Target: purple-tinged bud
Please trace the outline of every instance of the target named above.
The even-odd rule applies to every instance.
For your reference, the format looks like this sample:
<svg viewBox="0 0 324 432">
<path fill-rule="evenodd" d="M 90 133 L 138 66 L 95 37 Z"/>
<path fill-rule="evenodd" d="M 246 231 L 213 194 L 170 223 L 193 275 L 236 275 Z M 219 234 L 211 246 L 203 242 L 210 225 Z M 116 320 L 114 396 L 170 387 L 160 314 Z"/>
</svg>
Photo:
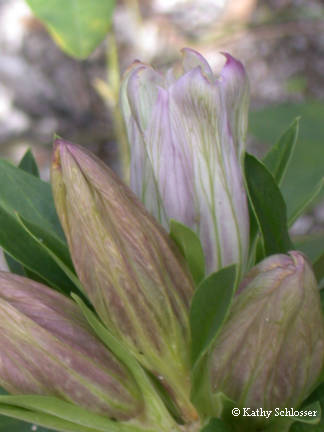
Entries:
<svg viewBox="0 0 324 432">
<path fill-rule="evenodd" d="M 143 401 L 138 386 L 124 365 L 117 360 L 96 337 L 75 303 L 71 300 L 45 286 L 25 278 L 0 271 L 0 385 L 10 393 L 17 394 L 33 394 L 54 396 L 83 407 L 87 410 L 120 420 L 128 420 L 143 413 Z"/>
<path fill-rule="evenodd" d="M 194 287 L 186 266 L 177 248 L 164 230 L 146 210 L 129 188 L 120 181 L 108 167 L 84 149 L 61 140 L 56 140 L 52 171 L 52 183 L 55 202 L 69 245 L 72 257 L 77 273 L 88 296 L 98 314 L 109 329 L 123 341 L 140 362 L 158 378 L 176 401 L 184 417 L 189 418 L 195 417 L 196 413 L 189 400 L 190 388 L 190 362 L 189 358 L 190 338 L 188 311 Z"/>
<path fill-rule="evenodd" d="M 292 251 L 287 255 L 274 255 L 265 259 L 249 272 L 234 300 L 230 315 L 214 345 L 210 358 L 209 367 L 212 392 L 223 392 L 242 407 L 272 409 L 278 407 L 295 408 L 309 395 L 319 377 L 324 365 L 324 323 L 321 309 L 319 291 L 311 266 L 300 252 Z"/>
<path fill-rule="evenodd" d="M 126 73 L 121 88 L 121 105 L 129 139 L 131 155 L 130 186 L 152 214 L 167 228 L 171 217 L 194 229 L 200 237 L 205 252 L 207 272 L 211 272 L 233 263 L 238 263 L 241 273 L 246 269 L 249 244 L 249 220 L 246 195 L 243 183 L 242 164 L 245 147 L 249 94 L 249 85 L 243 65 L 226 53 L 226 62 L 219 77 L 215 76 L 206 60 L 198 53 L 190 49 L 184 49 L 181 70 L 169 70 L 165 77 L 146 65 L 136 61 Z"/>
</svg>

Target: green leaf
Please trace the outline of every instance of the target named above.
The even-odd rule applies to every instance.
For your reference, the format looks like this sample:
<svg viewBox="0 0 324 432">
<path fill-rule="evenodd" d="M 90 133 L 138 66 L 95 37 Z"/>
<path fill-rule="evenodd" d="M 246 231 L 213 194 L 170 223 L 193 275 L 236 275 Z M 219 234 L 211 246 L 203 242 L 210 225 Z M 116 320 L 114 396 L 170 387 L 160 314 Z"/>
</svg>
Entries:
<svg viewBox="0 0 324 432">
<path fill-rule="evenodd" d="M 323 412 L 324 406 L 324 383 L 321 383 L 312 393 L 302 405 L 301 410 L 307 409 L 314 404 L 316 408 L 319 403 L 321 412 Z M 324 420 L 323 415 L 319 420 L 318 424 L 308 424 L 299 422 L 299 421 L 293 424 L 289 432 L 323 432 L 324 428 Z"/>
<path fill-rule="evenodd" d="M 324 252 L 315 262 L 313 265 L 314 272 L 318 282 L 321 282 L 324 277 Z"/>
<path fill-rule="evenodd" d="M 49 429 L 46 429 L 38 426 L 35 430 L 32 425 L 13 418 L 8 417 L 1 415 L 0 416 L 0 432 L 30 432 L 34 430 L 38 432 L 49 432 Z M 0 388 L 0 395 L 6 395 L 8 394 L 4 389 Z"/>
<path fill-rule="evenodd" d="M 312 425 L 315 425 L 319 423 L 321 419 L 321 407 L 320 403 L 317 401 L 305 407 L 301 408 L 300 412 L 301 411 L 311 411 L 312 413 L 316 412 L 316 416 L 310 415 L 312 416 L 292 416 L 291 418 L 295 421 Z"/>
<path fill-rule="evenodd" d="M 53 260 L 68 277 L 81 292 L 83 292 L 83 288 L 78 278 L 75 273 L 72 261 L 68 250 L 65 243 L 59 238 L 51 234 L 37 226 L 27 221 L 18 215 L 17 214 L 17 219 L 21 225 L 25 230 L 35 241 L 39 245 L 43 252 L 43 256 L 50 256 Z M 70 283 L 67 284 L 70 286 Z"/>
<path fill-rule="evenodd" d="M 192 350 L 191 354 L 193 367 L 206 352 L 213 342 L 226 318 L 229 310 L 236 286 L 236 265 L 232 265 L 222 269 L 217 272 L 210 275 L 198 286 L 193 296 L 190 313 L 190 320 L 192 339 Z"/>
<path fill-rule="evenodd" d="M 20 161 L 18 167 L 19 168 L 35 176 L 35 177 L 39 177 L 39 173 L 38 169 L 37 164 L 32 153 L 30 149 L 28 149 Z M 4 256 L 9 269 L 13 273 L 18 274 L 16 275 L 27 276 L 26 271 L 22 265 L 15 260 L 9 255 L 5 253 Z"/>
<path fill-rule="evenodd" d="M 245 172 L 250 202 L 257 220 L 263 239 L 264 250 L 266 256 L 278 253 L 285 253 L 293 248 L 288 232 L 286 210 L 286 206 L 280 191 L 274 179 L 265 166 L 255 157 L 246 153 L 245 162 Z"/>
<path fill-rule="evenodd" d="M 248 200 L 248 208 L 249 214 L 250 228 L 249 249 L 248 267 L 246 268 L 250 268 L 254 266 L 256 262 L 257 249 L 260 241 L 260 233 L 258 224 L 254 211 L 250 202 L 250 200 Z"/>
<path fill-rule="evenodd" d="M 79 425 L 74 424 L 56 417 L 45 414 L 39 412 L 35 412 L 31 411 L 21 408 L 0 403 L 0 414 L 27 422 L 35 424 L 49 428 L 51 430 L 65 432 L 97 432 L 94 428 L 90 428 Z M 31 430 L 31 426 L 28 424 L 29 430 Z"/>
<path fill-rule="evenodd" d="M 231 432 L 229 428 L 221 419 L 213 418 L 212 418 L 207 425 L 202 428 L 204 429 L 201 429 L 201 432 Z"/>
<path fill-rule="evenodd" d="M 257 112 L 251 112 L 249 118 L 249 129 L 251 134 L 261 143 L 270 147 L 273 143 L 294 117 L 301 116 L 300 129 L 297 144 L 283 182 L 281 188 L 287 207 L 288 220 L 312 192 L 316 184 L 320 181 L 323 176 L 324 156 L 323 146 L 324 138 L 324 101 L 308 101 L 301 103 L 287 103 L 279 105 L 268 106 Z M 324 198 L 324 190 L 320 196 Z"/>
<path fill-rule="evenodd" d="M 302 251 L 309 259 L 314 264 L 321 256 L 324 252 L 324 232 L 319 233 L 310 235 L 298 236 L 294 237 L 294 243 L 296 249 Z"/>
<path fill-rule="evenodd" d="M 66 52 L 72 56 L 78 58 L 83 59 L 87 57 L 105 37 L 109 29 L 115 4 L 115 0 L 27 0 L 27 2 L 35 14 L 46 26 L 59 46 Z"/>
<path fill-rule="evenodd" d="M 305 200 L 299 204 L 299 205 L 293 212 L 290 216 L 288 222 L 288 226 L 290 227 L 306 210 L 308 208 L 313 204 L 320 194 L 322 192 L 324 184 L 324 178 L 322 178 L 314 188 L 309 193 L 305 198 Z"/>
<path fill-rule="evenodd" d="M 74 425 L 84 427 L 88 430 L 102 431 L 119 432 L 123 431 L 128 432 L 134 432 L 141 430 L 136 427 L 123 425 L 111 420 L 107 417 L 88 411 L 82 407 L 66 402 L 58 398 L 49 396 L 25 395 L 11 396 L 0 396 L 0 409 L 5 404 L 29 410 L 36 413 L 46 414 L 50 416 L 67 422 Z"/>
<path fill-rule="evenodd" d="M 26 230 L 18 216 L 7 211 L 0 206 L 0 246 L 9 254 L 25 267 L 36 274 L 50 285 L 59 291 L 64 292 L 69 294 L 74 287 L 72 282 L 68 279 L 66 275 L 49 254 L 44 252 L 44 248 L 39 239 L 36 241 Z M 44 238 L 46 243 L 51 235 L 44 232 Z"/>
<path fill-rule="evenodd" d="M 64 235 L 57 216 L 52 195 L 51 188 L 49 184 L 22 170 L 12 165 L 6 161 L 0 159 L 0 205 L 12 214 L 16 212 L 23 218 L 48 231 L 58 235 L 65 240 Z"/>
<path fill-rule="evenodd" d="M 12 274 L 13 273 L 22 276 L 26 277 L 26 272 L 23 266 L 23 265 L 18 262 L 8 254 L 4 252 L 4 257 L 7 264 L 8 268 Z"/>
<path fill-rule="evenodd" d="M 320 285 L 320 289 L 324 288 L 323 284 L 324 276 L 324 232 L 311 235 L 299 236 L 294 239 L 295 249 L 302 251 L 309 259 L 313 263 L 313 268 L 316 278 Z"/>
<path fill-rule="evenodd" d="M 324 233 L 322 232 L 317 234 L 295 237 L 294 241 L 296 249 L 300 250 L 309 258 L 313 265 L 313 269 L 318 282 L 320 283 L 324 278 Z"/>
<path fill-rule="evenodd" d="M 264 163 L 273 176 L 278 185 L 282 183 L 292 156 L 295 149 L 298 135 L 299 125 L 299 118 L 296 118 L 286 131 L 282 135 L 278 141 L 268 152 L 263 160 Z"/>
<path fill-rule="evenodd" d="M 205 273 L 205 262 L 204 255 L 200 240 L 196 233 L 188 227 L 179 222 L 175 220 L 171 219 L 170 222 L 170 235 L 176 243 L 181 251 L 187 262 L 191 273 L 196 284 L 199 284 L 204 277 Z"/>
<path fill-rule="evenodd" d="M 323 315 L 324 315 L 324 292 L 323 287 L 324 286 L 320 287 L 320 297 L 321 307 Z"/>
<path fill-rule="evenodd" d="M 50 432 L 50 430 L 45 428 L 34 425 L 12 418 L 1 415 L 0 416 L 0 432 L 34 432 L 32 431 L 39 432 Z"/>
<path fill-rule="evenodd" d="M 12 221 L 15 221 L 22 226 L 27 233 L 31 236 L 40 247 L 36 256 L 40 263 L 49 260 L 49 255 L 67 275 L 73 282 L 77 286 L 81 285 L 74 272 L 73 267 L 66 243 L 54 230 L 47 231 L 40 226 L 30 223 L 22 217 L 18 216 L 17 214 L 13 214 Z M 41 268 L 39 267 L 33 272 L 34 268 L 24 267 L 24 261 L 21 256 L 21 262 L 16 261 L 12 256 L 5 254 L 6 260 L 9 268 L 12 272 L 29 278 L 41 283 L 49 284 L 58 289 L 56 281 L 51 277 L 54 275 L 47 275 L 40 272 Z M 19 168 L 35 176 L 39 173 L 34 157 L 29 149 L 23 157 L 19 164 Z M 66 280 L 62 287 L 69 287 L 68 294 L 72 286 L 70 282 Z M 47 199 L 52 200 L 51 194 L 47 194 Z M 29 260 L 29 254 L 26 252 L 25 257 Z M 48 230 L 49 226 L 45 223 L 46 229 Z M 17 170 L 19 176 L 21 171 Z M 39 256 L 40 252 L 43 256 Z M 53 279 L 54 285 L 52 283 Z"/>
<path fill-rule="evenodd" d="M 38 178 L 39 178 L 39 172 L 37 164 L 35 159 L 30 148 L 25 153 L 20 162 L 18 166 L 21 169 L 33 175 Z"/>
</svg>

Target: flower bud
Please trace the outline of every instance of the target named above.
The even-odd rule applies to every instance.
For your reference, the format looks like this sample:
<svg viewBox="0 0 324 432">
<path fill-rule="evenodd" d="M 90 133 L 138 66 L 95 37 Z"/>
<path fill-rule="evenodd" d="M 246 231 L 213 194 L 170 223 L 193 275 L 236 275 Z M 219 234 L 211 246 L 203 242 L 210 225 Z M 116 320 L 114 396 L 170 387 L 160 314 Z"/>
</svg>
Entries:
<svg viewBox="0 0 324 432">
<path fill-rule="evenodd" d="M 125 75 L 121 90 L 121 105 L 129 139 L 131 155 L 130 186 L 152 214 L 167 228 L 171 217 L 194 229 L 200 237 L 205 252 L 207 272 L 214 271 L 237 262 L 242 273 L 246 267 L 249 243 L 249 220 L 246 195 L 243 184 L 242 163 L 244 153 L 247 123 L 249 88 L 245 71 L 241 63 L 225 53 L 226 63 L 219 78 L 215 76 L 206 60 L 198 53 L 190 49 L 184 49 L 181 70 L 171 69 L 164 77 L 145 64 L 136 61 Z"/>
<path fill-rule="evenodd" d="M 324 359 L 324 324 L 321 309 L 319 292 L 315 278 L 309 263 L 300 252 L 293 251 L 286 255 L 274 255 L 267 258 L 251 270 L 242 284 L 233 304 L 230 315 L 213 347 L 209 365 L 212 392 L 223 392 L 242 407 L 272 409 L 279 407 L 295 408 L 308 396 L 322 371 Z"/>
<path fill-rule="evenodd" d="M 193 283 L 183 260 L 176 247 L 162 227 L 152 218 L 130 190 L 99 160 L 80 147 L 58 140 L 56 144 L 52 173 L 53 191 L 58 213 L 68 240 L 73 261 L 78 275 L 90 300 L 104 323 L 124 342 L 141 363 L 157 377 L 165 386 L 180 408 L 184 417 L 196 416 L 195 411 L 189 401 L 190 386 L 189 373 L 190 366 L 189 357 L 190 335 L 188 319 L 188 310 L 193 291 Z"/>
<path fill-rule="evenodd" d="M 96 337 L 74 302 L 60 294 L 40 284 L 25 278 L 0 271 L 0 386 L 14 394 L 33 394 L 54 396 L 83 407 L 87 410 L 120 420 L 133 418 L 143 412 L 143 402 L 137 385 L 128 371 L 106 348 Z"/>
</svg>

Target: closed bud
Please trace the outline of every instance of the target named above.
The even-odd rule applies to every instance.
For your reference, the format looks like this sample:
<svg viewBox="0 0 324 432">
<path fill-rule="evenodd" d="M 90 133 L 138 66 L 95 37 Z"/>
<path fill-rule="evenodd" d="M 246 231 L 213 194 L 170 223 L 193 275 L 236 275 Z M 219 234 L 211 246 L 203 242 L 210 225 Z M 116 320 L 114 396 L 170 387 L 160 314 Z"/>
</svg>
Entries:
<svg viewBox="0 0 324 432">
<path fill-rule="evenodd" d="M 293 251 L 286 255 L 278 254 L 267 258 L 252 269 L 243 282 L 236 297 L 229 317 L 217 339 L 210 358 L 209 368 L 212 392 L 223 392 L 242 407 L 272 409 L 280 407 L 296 408 L 310 393 L 316 383 L 323 368 L 324 356 L 324 324 L 321 309 L 319 292 L 315 278 L 309 263 L 300 252 Z"/>
<path fill-rule="evenodd" d="M 75 268 L 88 296 L 102 320 L 111 331 L 124 342 L 139 361 L 159 379 L 177 403 L 184 417 L 191 417 L 196 415 L 189 400 L 190 387 L 189 370 L 189 356 L 190 336 L 188 318 L 189 305 L 193 292 L 193 283 L 181 256 L 165 231 L 148 213 L 132 192 L 115 176 L 113 172 L 87 151 L 69 143 L 58 140 L 56 144 L 52 172 L 52 184 L 57 210 L 67 238 Z"/>
<path fill-rule="evenodd" d="M 243 65 L 226 53 L 226 63 L 219 77 L 215 76 L 206 60 L 198 53 L 190 49 L 184 49 L 180 68 L 169 70 L 165 77 L 149 66 L 136 61 L 126 73 L 121 88 L 121 106 L 128 134 L 131 155 L 130 186 L 152 214 L 167 228 L 171 218 L 186 224 L 200 236 L 205 254 L 208 273 L 237 262 L 242 273 L 246 268 L 249 244 L 249 220 L 246 195 L 243 183 L 242 164 L 245 147 L 249 94 L 249 85 Z"/>
<path fill-rule="evenodd" d="M 0 385 L 10 393 L 17 394 L 35 394 L 57 397 L 85 408 L 90 411 L 121 420 L 126 420 L 138 416 L 143 410 L 143 402 L 137 385 L 128 371 L 105 347 L 96 337 L 73 301 L 39 283 L 8 273 L 0 272 Z"/>
</svg>

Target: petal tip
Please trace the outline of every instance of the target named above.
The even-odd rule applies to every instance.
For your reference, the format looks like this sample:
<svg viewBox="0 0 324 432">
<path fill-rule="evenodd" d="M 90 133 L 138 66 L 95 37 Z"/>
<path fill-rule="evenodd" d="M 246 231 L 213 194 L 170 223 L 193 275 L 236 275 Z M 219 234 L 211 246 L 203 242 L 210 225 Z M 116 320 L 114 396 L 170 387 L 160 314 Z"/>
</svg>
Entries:
<svg viewBox="0 0 324 432">
<path fill-rule="evenodd" d="M 230 54 L 226 52 L 221 52 L 222 55 L 226 58 L 226 62 L 223 68 L 223 70 L 229 69 L 234 70 L 234 69 L 239 73 L 243 75 L 246 75 L 246 72 L 244 67 L 241 61 L 238 60 Z"/>
</svg>

